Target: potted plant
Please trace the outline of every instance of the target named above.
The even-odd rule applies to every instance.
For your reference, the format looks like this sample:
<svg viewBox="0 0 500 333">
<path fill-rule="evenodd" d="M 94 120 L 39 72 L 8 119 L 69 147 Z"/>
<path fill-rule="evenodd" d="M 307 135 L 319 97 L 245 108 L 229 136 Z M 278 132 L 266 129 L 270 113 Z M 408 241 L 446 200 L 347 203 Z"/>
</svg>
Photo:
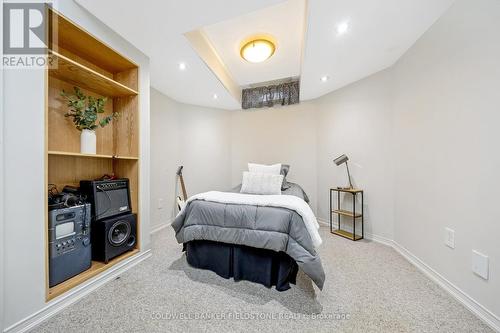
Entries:
<svg viewBox="0 0 500 333">
<path fill-rule="evenodd" d="M 99 126 L 102 128 L 109 124 L 111 121 L 119 116 L 119 112 L 113 112 L 111 115 L 98 119 L 98 114 L 101 114 L 105 112 L 104 108 L 107 98 L 97 98 L 90 96 L 86 96 L 78 87 L 74 87 L 74 95 L 66 93 L 63 89 L 61 95 L 67 102 L 67 106 L 71 109 L 63 116 L 71 118 L 77 130 L 81 131 L 80 140 L 80 152 L 84 154 L 96 154 L 96 136 L 95 131 Z"/>
</svg>

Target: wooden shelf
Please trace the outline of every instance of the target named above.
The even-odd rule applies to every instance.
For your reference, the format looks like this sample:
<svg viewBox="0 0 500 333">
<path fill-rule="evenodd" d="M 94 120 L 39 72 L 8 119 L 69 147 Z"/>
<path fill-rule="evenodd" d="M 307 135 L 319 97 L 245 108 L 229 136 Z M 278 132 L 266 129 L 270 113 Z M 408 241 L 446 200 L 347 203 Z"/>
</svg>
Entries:
<svg viewBox="0 0 500 333">
<path fill-rule="evenodd" d="M 352 193 L 354 194 L 363 192 L 363 190 L 359 189 L 340 188 L 331 188 L 331 190 L 335 191 L 348 193 Z"/>
<path fill-rule="evenodd" d="M 359 240 L 363 238 L 361 235 L 354 235 L 354 238 L 353 235 L 353 234 L 347 231 L 336 229 L 338 230 L 334 230 L 330 232 L 332 233 L 346 238 L 353 240 L 353 237 L 354 239 L 355 240 Z"/>
<path fill-rule="evenodd" d="M 360 217 L 362 217 L 362 214 L 356 213 L 354 214 L 353 212 L 345 210 L 332 210 L 332 213 L 335 213 L 343 216 L 359 218 Z"/>
<path fill-rule="evenodd" d="M 96 158 L 108 158 L 110 159 L 114 157 L 111 155 L 91 154 L 86 154 L 69 152 L 57 151 L 48 151 L 48 155 L 69 156 L 81 157 Z"/>
<path fill-rule="evenodd" d="M 95 71 L 71 59 L 51 50 L 49 57 L 53 58 L 54 67 L 49 68 L 50 75 L 76 86 L 90 90 L 104 96 L 113 97 L 133 96 L 138 94 L 138 92 Z"/>
<path fill-rule="evenodd" d="M 138 160 L 138 157 L 128 156 L 113 156 L 113 159 L 129 160 Z"/>
<path fill-rule="evenodd" d="M 51 39 L 51 47 L 61 47 L 71 52 L 80 56 L 90 62 L 95 64 L 109 72 L 116 73 L 139 67 L 134 62 L 126 58 L 99 40 L 84 29 L 78 26 L 68 18 L 49 8 L 49 23 L 50 31 L 56 31 L 57 37 Z"/>
<path fill-rule="evenodd" d="M 49 289 L 48 291 L 47 300 L 53 299 L 54 298 L 90 279 L 101 273 L 120 262 L 131 257 L 139 252 L 138 248 L 123 254 L 113 259 L 106 264 L 101 262 L 92 261 L 92 266 L 87 270 Z"/>
<path fill-rule="evenodd" d="M 48 151 L 48 155 L 67 156 L 81 157 L 92 158 L 100 158 L 115 159 L 134 160 L 138 160 L 138 157 L 126 156 L 115 156 L 111 155 L 95 154 L 86 154 L 70 152 L 56 151 Z"/>
</svg>

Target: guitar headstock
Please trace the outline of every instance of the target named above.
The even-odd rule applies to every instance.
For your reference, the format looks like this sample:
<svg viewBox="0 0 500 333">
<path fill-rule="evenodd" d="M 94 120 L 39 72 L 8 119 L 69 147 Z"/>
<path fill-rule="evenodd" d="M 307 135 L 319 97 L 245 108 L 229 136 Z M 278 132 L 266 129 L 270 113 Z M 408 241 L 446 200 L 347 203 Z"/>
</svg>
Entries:
<svg viewBox="0 0 500 333">
<path fill-rule="evenodd" d="M 182 172 L 183 166 L 179 166 L 177 172 L 176 171 L 177 176 L 181 176 L 182 174 Z"/>
</svg>

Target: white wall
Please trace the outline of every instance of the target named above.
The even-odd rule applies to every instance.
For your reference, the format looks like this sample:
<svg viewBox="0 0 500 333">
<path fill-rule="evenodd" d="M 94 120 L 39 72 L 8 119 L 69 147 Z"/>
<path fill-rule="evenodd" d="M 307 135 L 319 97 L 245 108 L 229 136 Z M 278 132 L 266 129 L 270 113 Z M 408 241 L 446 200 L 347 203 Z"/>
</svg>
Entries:
<svg viewBox="0 0 500 333">
<path fill-rule="evenodd" d="M 151 231 L 165 223 L 169 222 L 175 213 L 176 181 L 175 173 L 179 164 L 180 138 L 178 122 L 179 103 L 172 100 L 154 89 L 151 89 L 151 128 L 150 132 L 151 148 L 151 200 L 150 204 L 151 222 Z M 163 208 L 159 209 L 158 202 L 159 198 L 163 200 Z"/>
<path fill-rule="evenodd" d="M 288 179 L 301 185 L 311 199 L 311 206 L 315 211 L 317 201 L 316 156 L 317 143 L 316 130 L 316 106 L 314 102 L 304 102 L 298 105 L 283 107 L 262 109 L 253 111 L 232 111 L 231 116 L 231 158 L 232 162 L 231 173 L 232 186 L 240 184 L 243 171 L 248 170 L 247 163 L 252 162 L 267 164 L 282 163 L 291 165 Z"/>
<path fill-rule="evenodd" d="M 44 306 L 45 290 L 45 211 L 44 198 L 47 192 L 44 186 L 44 70 L 4 70 L 4 121 L 10 125 L 5 127 L 4 165 L 5 179 L 5 193 L 10 194 L 4 198 L 4 215 L 5 249 L 4 268 L 5 272 L 4 301 L 4 328 L 13 324 L 24 317 L 37 311 Z M 19 98 L 19 86 L 30 94 L 24 98 Z M 18 110 L 30 110 L 23 114 Z M 28 246 L 19 246 L 20 242 Z M 27 210 L 26 203 L 30 205 Z"/>
<path fill-rule="evenodd" d="M 230 124 L 229 117 L 230 111 L 204 108 L 196 106 L 182 104 L 179 110 L 180 150 L 180 163 L 185 166 L 183 172 L 188 193 L 190 195 L 210 190 L 226 190 L 230 187 L 231 157 L 230 144 L 231 140 L 230 133 Z"/>
<path fill-rule="evenodd" d="M 343 154 L 349 157 L 349 167 L 353 185 L 364 190 L 365 232 L 392 239 L 393 235 L 393 167 L 392 146 L 393 142 L 392 127 L 391 80 L 390 70 L 378 73 L 317 100 L 318 108 L 317 124 L 318 160 L 317 176 L 319 201 L 317 216 L 325 220 L 329 220 L 329 188 L 348 185 L 348 179 L 345 165 L 337 166 L 333 163 L 333 159 Z M 342 205 L 348 208 L 352 207 L 350 195 L 343 195 Z"/>
<path fill-rule="evenodd" d="M 173 100 L 154 89 L 151 89 L 151 212 L 152 230 L 165 223 L 169 222 L 176 212 L 175 196 L 180 194 L 180 188 L 175 174 L 179 165 L 184 165 L 183 173 L 188 194 L 191 195 L 210 190 L 225 190 L 230 188 L 230 130 L 229 125 L 230 119 L 228 111 L 211 109 L 182 104 Z M 158 199 L 163 199 L 164 207 L 158 210 Z"/>
<path fill-rule="evenodd" d="M 5 252 L 4 245 L 5 241 L 4 224 L 4 191 L 5 187 L 4 182 L 4 128 L 3 130 L 4 124 L 3 119 L 4 115 L 3 100 L 4 102 L 3 79 L 3 69 L 0 69 L 0 295 L 4 295 L 4 258 Z M 0 330 L 2 330 L 4 326 L 4 300 L 2 296 L 0 299 Z M 3 23 L 0 26 L 0 54 L 3 54 Z M 3 17 L 3 6 L 0 6 L 0 17 Z"/>
<path fill-rule="evenodd" d="M 498 237 L 500 233 L 500 212 L 498 208 L 500 181 L 500 156 L 499 151 L 500 129 L 500 1 L 494 0 L 467 1 L 460 0 L 416 43 L 394 67 L 395 91 L 395 162 L 397 166 L 395 177 L 395 240 L 447 279 L 494 313 L 500 318 L 500 249 Z M 490 256 L 490 279 L 486 282 L 471 272 L 472 248 Z M 444 227 L 455 229 L 456 248 L 452 250 L 444 246 Z"/>
<path fill-rule="evenodd" d="M 9 195 L 4 198 L 4 234 L 4 289 L 2 295 L 4 308 L 2 329 L 13 327 L 18 323 L 53 304 L 58 300 L 45 303 L 45 214 L 46 208 L 44 204 L 47 190 L 44 186 L 45 166 L 44 148 L 45 76 L 43 70 L 5 70 L 3 80 L 3 110 L 4 122 L 10 126 L 4 126 L 4 172 L 6 176 L 2 190 Z M 140 84 L 141 136 L 140 150 L 141 154 L 140 211 L 143 217 L 141 221 L 141 250 L 150 247 L 149 218 L 149 62 L 147 57 L 71 1 L 60 1 L 58 9 L 67 17 L 83 27 L 119 52 L 126 55 L 140 66 L 139 80 Z M 21 86 L 23 95 L 19 95 Z"/>
</svg>

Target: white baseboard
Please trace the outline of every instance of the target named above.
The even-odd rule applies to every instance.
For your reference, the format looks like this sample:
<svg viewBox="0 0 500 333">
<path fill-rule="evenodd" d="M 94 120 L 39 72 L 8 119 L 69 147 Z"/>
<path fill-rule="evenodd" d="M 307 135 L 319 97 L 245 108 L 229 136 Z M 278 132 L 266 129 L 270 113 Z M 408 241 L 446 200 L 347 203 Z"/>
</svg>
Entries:
<svg viewBox="0 0 500 333">
<path fill-rule="evenodd" d="M 141 251 L 141 252 L 113 266 L 101 274 L 89 280 L 68 292 L 47 303 L 45 307 L 33 314 L 8 327 L 4 331 L 5 333 L 24 332 L 31 330 L 43 322 L 61 311 L 65 308 L 89 294 L 134 266 L 151 256 L 151 249 Z"/>
<path fill-rule="evenodd" d="M 455 285 L 429 266 L 408 250 L 393 240 L 376 234 L 365 233 L 365 238 L 387 246 L 391 247 L 438 285 L 467 308 L 480 319 L 497 332 L 500 332 L 500 317 L 493 313 Z M 329 221 L 318 218 L 319 223 L 329 226 Z"/>
<path fill-rule="evenodd" d="M 321 224 L 328 226 L 330 226 L 330 222 L 327 220 L 321 218 L 317 218 L 317 221 Z M 333 228 L 338 228 L 338 222 L 334 220 L 332 223 Z M 343 228 L 345 231 L 352 232 L 352 227 L 351 227 L 348 226 Z M 366 237 L 366 232 L 365 235 Z"/>
<path fill-rule="evenodd" d="M 321 218 L 317 218 L 318 223 L 323 224 L 329 226 L 329 221 L 326 220 Z"/>
<path fill-rule="evenodd" d="M 450 294 L 490 327 L 497 332 L 500 332 L 500 318 L 478 302 L 425 263 L 411 252 L 396 242 L 392 240 L 392 247 L 406 259 L 446 291 Z"/>
<path fill-rule="evenodd" d="M 150 234 L 154 234 L 169 226 L 170 226 L 173 221 L 173 217 L 166 222 L 160 224 L 152 227 L 150 233 Z"/>
</svg>

